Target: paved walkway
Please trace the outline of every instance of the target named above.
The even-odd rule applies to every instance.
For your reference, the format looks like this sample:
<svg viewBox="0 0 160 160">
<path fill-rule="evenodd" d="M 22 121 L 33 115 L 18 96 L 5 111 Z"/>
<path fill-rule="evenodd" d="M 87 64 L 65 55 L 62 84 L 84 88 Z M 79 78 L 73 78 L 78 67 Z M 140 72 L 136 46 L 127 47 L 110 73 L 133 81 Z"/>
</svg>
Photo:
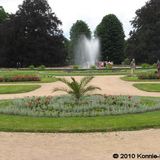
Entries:
<svg viewBox="0 0 160 160">
<path fill-rule="evenodd" d="M 126 132 L 113 132 L 109 133 L 73 134 L 47 134 L 35 133 L 37 134 L 31 133 L 0 133 L 0 160 L 113 160 L 112 156 L 115 153 L 122 154 L 120 153 L 127 154 L 159 154 L 160 148 L 160 129 L 155 130 L 149 130 Z"/>
<path fill-rule="evenodd" d="M 147 92 L 139 90 L 136 88 L 132 86 L 134 82 L 130 82 L 124 81 L 119 78 L 122 76 L 117 76 L 97 76 L 92 80 L 91 84 L 99 87 L 103 90 L 97 92 L 99 93 L 109 95 L 130 95 L 135 96 L 133 95 L 142 96 L 147 96 L 160 97 L 160 93 L 154 92 Z M 65 93 L 59 92 L 53 93 L 52 90 L 56 87 L 60 87 L 65 86 L 60 82 L 54 82 L 52 83 L 41 83 L 41 88 L 38 89 L 30 92 L 18 94 L 2 94 L 0 95 L 0 99 L 5 99 L 22 98 L 28 96 L 51 96 L 63 94 Z M 77 76 L 74 77 L 78 80 L 82 78 L 83 77 Z M 0 84 L 1 85 L 7 85 L 5 84 Z M 71 77 L 67 77 L 65 78 L 69 78 Z M 151 83 L 155 83 L 157 82 L 153 82 Z M 136 82 L 139 83 L 141 82 Z M 10 85 L 12 84 L 7 84 Z M 34 84 L 36 84 L 35 82 Z"/>
</svg>

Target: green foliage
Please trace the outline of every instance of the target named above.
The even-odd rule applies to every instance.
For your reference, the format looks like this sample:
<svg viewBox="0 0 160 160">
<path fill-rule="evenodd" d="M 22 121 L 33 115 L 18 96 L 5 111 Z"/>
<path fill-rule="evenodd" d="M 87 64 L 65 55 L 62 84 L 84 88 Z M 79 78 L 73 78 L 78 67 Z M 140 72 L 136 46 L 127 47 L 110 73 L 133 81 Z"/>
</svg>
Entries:
<svg viewBox="0 0 160 160">
<path fill-rule="evenodd" d="M 38 70 L 42 71 L 46 69 L 45 65 L 40 65 L 38 68 Z"/>
<path fill-rule="evenodd" d="M 143 72 L 138 74 L 137 73 L 138 79 L 160 79 L 160 78 L 156 72 Z"/>
<path fill-rule="evenodd" d="M 150 64 L 144 63 L 140 65 L 142 66 L 141 67 L 145 69 L 146 68 L 151 68 L 152 66 Z"/>
<path fill-rule="evenodd" d="M 87 36 L 85 37 L 90 38 L 91 36 L 91 32 L 88 26 L 85 22 L 81 20 L 77 20 L 76 23 L 74 23 L 70 30 L 70 47 L 69 51 L 70 51 L 69 55 L 71 63 L 73 64 L 74 62 L 75 57 L 74 53 L 76 49 L 78 41 L 81 37 L 82 36 Z"/>
<path fill-rule="evenodd" d="M 0 6 L 0 23 L 4 22 L 7 18 L 8 16 L 8 12 L 7 14 L 2 6 Z"/>
<path fill-rule="evenodd" d="M 106 65 L 106 69 L 112 69 L 113 67 L 113 65 L 109 63 Z"/>
<path fill-rule="evenodd" d="M 125 58 L 123 62 L 122 61 L 122 65 L 130 65 L 130 59 L 129 58 Z"/>
<path fill-rule="evenodd" d="M 160 109 L 160 99 L 145 98 L 126 96 L 85 96 L 79 103 L 75 103 L 75 102 L 72 97 L 66 96 L 56 97 L 52 97 L 48 96 L 50 97 L 34 97 L 14 100 L 13 102 L 0 108 L 0 113 L 3 114 L 24 115 L 27 116 L 48 117 L 87 117 L 112 115 L 116 115 L 130 113 L 138 113 Z"/>
<path fill-rule="evenodd" d="M 34 70 L 35 68 L 35 66 L 34 65 L 30 65 L 28 68 L 31 70 Z"/>
<path fill-rule="evenodd" d="M 11 15 L 9 20 L 8 20 L 0 26 L 0 43 L 2 47 L 0 49 L 0 56 L 4 58 L 0 58 L 0 65 L 3 67 L 16 67 L 17 62 L 21 63 L 23 67 L 29 66 L 29 65 L 33 64 L 37 66 L 43 64 L 47 66 L 51 66 L 64 65 L 66 58 L 66 50 L 64 44 L 65 39 L 64 38 L 62 30 L 58 28 L 62 24 L 61 22 L 52 11 L 47 1 L 48 0 L 24 0 L 22 5 L 19 5 L 19 9 L 16 13 Z"/>
<path fill-rule="evenodd" d="M 89 38 L 91 37 L 91 32 L 88 26 L 84 21 L 80 20 L 79 19 L 76 23 L 75 22 L 71 28 L 70 33 L 70 39 L 76 41 L 80 38 L 81 35 L 84 35 Z"/>
<path fill-rule="evenodd" d="M 157 64 L 155 62 L 152 66 L 152 68 L 157 68 Z"/>
<path fill-rule="evenodd" d="M 101 46 L 102 60 L 105 61 L 107 60 L 115 62 L 113 63 L 115 64 L 119 64 L 123 61 L 124 57 L 124 50 L 125 42 L 124 37 L 125 37 L 122 24 L 121 23 L 118 18 L 114 15 L 112 14 L 108 14 L 110 15 L 107 15 L 102 19 L 101 23 L 97 26 L 95 34 L 100 38 Z"/>
<path fill-rule="evenodd" d="M 132 22 L 131 23 L 134 29 L 130 32 L 130 37 L 128 40 L 128 44 L 126 52 L 131 58 L 135 58 L 138 63 L 153 63 L 157 62 L 157 59 L 160 59 L 160 37 L 159 39 L 160 32 L 159 27 L 160 29 L 160 16 L 159 11 L 160 5 L 160 1 L 156 0 L 149 0 L 142 8 L 137 10 L 136 12 L 136 16 Z"/>
<path fill-rule="evenodd" d="M 71 77 L 72 82 L 71 80 L 71 82 L 68 80 L 64 78 L 58 78 L 58 80 L 62 82 L 69 87 L 69 89 L 65 88 L 56 88 L 53 90 L 54 92 L 58 91 L 62 91 L 67 93 L 71 95 L 75 98 L 76 102 L 79 103 L 80 99 L 84 96 L 88 94 L 89 92 L 93 92 L 95 90 L 100 90 L 100 88 L 99 87 L 91 86 L 93 85 L 88 86 L 88 82 L 89 84 L 90 82 L 94 77 L 85 77 L 80 80 L 80 82 L 76 81 L 75 78 Z"/>
</svg>

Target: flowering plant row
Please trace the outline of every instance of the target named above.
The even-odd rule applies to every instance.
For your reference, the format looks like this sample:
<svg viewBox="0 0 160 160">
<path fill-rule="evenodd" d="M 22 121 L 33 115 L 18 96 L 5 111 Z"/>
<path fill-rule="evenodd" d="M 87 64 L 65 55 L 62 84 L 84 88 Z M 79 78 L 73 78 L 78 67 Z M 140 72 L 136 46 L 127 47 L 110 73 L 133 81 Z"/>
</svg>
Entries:
<svg viewBox="0 0 160 160">
<path fill-rule="evenodd" d="M 0 82 L 18 82 L 33 81 L 40 81 L 41 80 L 39 76 L 35 75 L 16 75 L 12 76 L 8 76 L 0 77 Z"/>
</svg>

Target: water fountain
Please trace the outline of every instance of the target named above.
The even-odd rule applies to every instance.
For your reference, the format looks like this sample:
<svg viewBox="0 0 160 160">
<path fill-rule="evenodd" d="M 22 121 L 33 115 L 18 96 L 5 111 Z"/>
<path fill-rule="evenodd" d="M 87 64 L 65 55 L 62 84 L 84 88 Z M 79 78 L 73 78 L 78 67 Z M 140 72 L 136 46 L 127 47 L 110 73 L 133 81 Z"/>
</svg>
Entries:
<svg viewBox="0 0 160 160">
<path fill-rule="evenodd" d="M 84 36 L 81 36 L 75 49 L 75 64 L 76 64 L 82 67 L 83 68 L 90 68 L 92 66 L 96 65 L 97 60 L 98 62 L 99 55 L 100 45 L 99 40 L 98 38 L 94 38 L 90 39 L 86 38 L 86 36 L 82 35 Z"/>
</svg>

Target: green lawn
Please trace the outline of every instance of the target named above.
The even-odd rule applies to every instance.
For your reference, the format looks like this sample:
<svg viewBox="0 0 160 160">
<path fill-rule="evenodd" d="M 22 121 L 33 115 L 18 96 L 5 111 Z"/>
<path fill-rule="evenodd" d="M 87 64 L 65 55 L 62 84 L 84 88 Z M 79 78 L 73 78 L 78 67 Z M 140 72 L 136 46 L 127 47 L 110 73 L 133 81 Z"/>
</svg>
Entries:
<svg viewBox="0 0 160 160">
<path fill-rule="evenodd" d="M 58 76 L 78 76 L 95 75 L 123 75 L 130 74 L 130 72 L 131 72 L 129 68 L 115 68 L 113 69 L 109 69 L 111 70 L 106 69 L 100 70 L 88 69 L 70 70 L 65 69 L 63 70 L 55 70 L 57 69 L 47 70 L 47 69 L 43 71 L 33 70 L 24 70 L 8 69 L 0 70 L 0 77 L 10 75 L 10 76 L 15 75 L 38 75 L 42 78 L 42 82 L 49 81 L 53 81 L 53 78 L 51 77 Z M 155 71 L 155 69 L 136 69 L 135 74 L 143 72 L 151 71 Z"/>
<path fill-rule="evenodd" d="M 95 117 L 77 118 L 42 118 L 26 117 L 22 116 L 6 115 L 0 115 L 0 131 L 19 132 L 96 132 L 100 131 L 101 132 L 112 131 L 133 130 L 137 130 L 147 128 L 160 128 L 160 111 L 155 111 L 157 112 L 149 112 L 141 114 L 130 114 L 118 116 Z"/>
<path fill-rule="evenodd" d="M 38 82 L 41 83 L 48 83 L 55 82 L 57 80 L 53 77 L 41 77 L 41 81 Z M 35 83 L 37 83 L 36 81 Z"/>
<path fill-rule="evenodd" d="M 148 80 L 150 79 L 142 80 L 137 78 L 139 77 L 135 76 L 125 76 L 120 78 L 125 81 L 139 82 L 160 82 L 160 80 L 158 79 L 154 79 Z"/>
<path fill-rule="evenodd" d="M 133 86 L 141 90 L 149 92 L 160 92 L 160 82 L 159 84 L 147 83 L 140 83 L 138 84 L 134 84 Z"/>
<path fill-rule="evenodd" d="M 115 68 L 113 69 L 109 69 L 111 70 L 106 69 L 100 70 L 96 70 L 92 69 L 88 70 L 81 70 L 83 69 L 77 70 L 67 70 L 69 71 L 65 70 L 61 70 L 57 71 L 55 70 L 51 70 L 41 71 L 41 74 L 52 76 L 83 76 L 94 75 L 92 76 L 101 75 L 127 75 L 131 73 L 130 69 L 122 68 L 124 69 L 119 68 Z M 148 71 L 155 71 L 155 69 L 137 69 L 135 72 L 135 74 Z"/>
<path fill-rule="evenodd" d="M 140 81 L 142 80 L 139 80 L 137 76 L 131 76 L 133 77 L 129 76 L 125 76 L 120 78 L 125 81 L 137 81 L 135 82 Z"/>
<path fill-rule="evenodd" d="M 4 86 L 0 86 L 0 94 L 6 94 L 19 93 L 23 93 L 27 92 L 32 91 L 41 87 L 40 85 L 8 85 Z"/>
</svg>

